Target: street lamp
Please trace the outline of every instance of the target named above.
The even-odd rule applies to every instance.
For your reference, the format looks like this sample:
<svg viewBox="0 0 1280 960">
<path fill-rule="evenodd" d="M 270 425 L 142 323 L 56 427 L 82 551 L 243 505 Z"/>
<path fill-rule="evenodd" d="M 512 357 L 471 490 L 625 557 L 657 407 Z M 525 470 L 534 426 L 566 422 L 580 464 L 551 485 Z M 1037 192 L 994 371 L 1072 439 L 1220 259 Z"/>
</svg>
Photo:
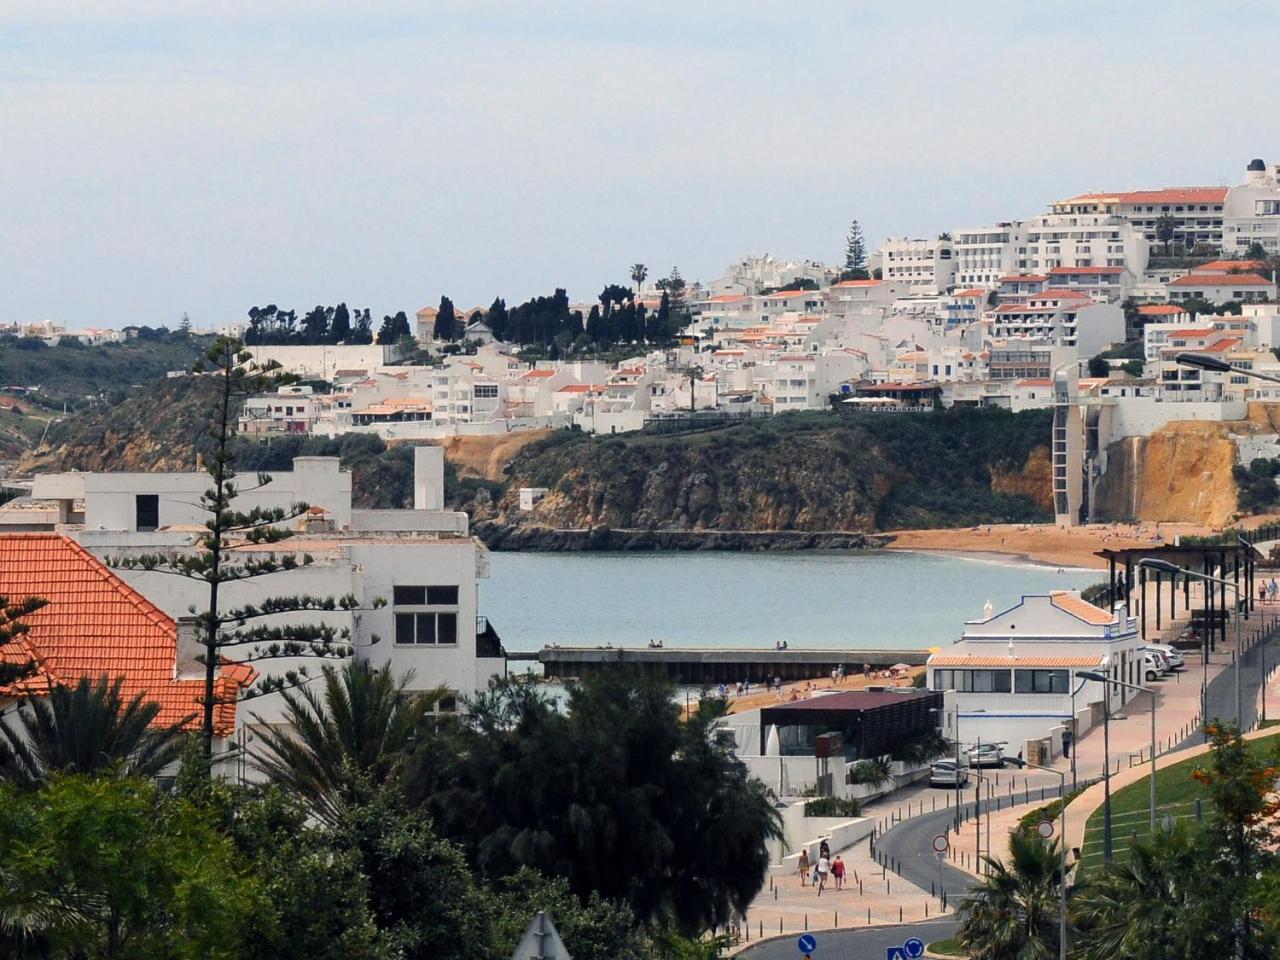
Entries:
<svg viewBox="0 0 1280 960">
<path fill-rule="evenodd" d="M 1241 636 L 1241 594 L 1239 585 L 1230 580 L 1197 572 L 1157 558 L 1144 558 L 1138 561 L 1138 566 L 1176 575 L 1180 574 L 1209 583 L 1220 584 L 1231 589 L 1235 598 L 1233 614 L 1236 652 L 1235 656 L 1234 677 L 1237 726 L 1243 729 L 1241 666 L 1243 655 Z M 1207 683 L 1207 669 L 1208 647 L 1206 640 L 1204 657 L 1205 665 L 1205 679 L 1203 683 L 1203 721 L 1208 722 Z M 1237 536 L 1238 543 L 1252 549 L 1252 545 L 1242 537 Z"/>
<path fill-rule="evenodd" d="M 955 831 L 958 837 L 960 830 L 960 809 L 962 800 L 960 774 L 961 766 L 961 743 L 959 733 L 959 708 L 957 704 L 953 712 L 955 741 L 956 747 L 955 800 Z M 942 708 L 930 708 L 930 714 L 941 714 L 945 716 L 946 711 Z"/>
<path fill-rule="evenodd" d="M 1088 671 L 1080 671 L 1075 675 L 1082 678 L 1130 689 L 1149 695 L 1151 699 L 1151 767 L 1149 779 L 1150 791 L 1150 824 L 1151 836 L 1155 837 L 1156 785 L 1156 696 L 1153 690 L 1112 678 L 1100 673 Z"/>
<path fill-rule="evenodd" d="M 1104 839 L 1104 857 L 1107 863 L 1112 862 L 1112 817 L 1109 756 L 1109 744 L 1110 696 L 1104 686 L 1103 704 L 1104 708 Z M 1105 684 L 1108 679 L 1104 675 L 1090 671 L 1077 671 L 1075 675 L 1078 679 L 1089 680 L 1100 680 Z"/>
<path fill-rule="evenodd" d="M 1233 365 L 1214 355 L 1194 352 L 1181 352 L 1174 355 L 1174 359 L 1177 364 L 1213 372 L 1234 373 L 1271 382 L 1280 383 L 1280 377 Z"/>
<path fill-rule="evenodd" d="M 1061 860 L 1060 873 L 1060 907 L 1059 930 L 1059 960 L 1067 960 L 1067 900 L 1066 807 L 1065 788 L 1066 776 L 1065 772 L 1024 760 L 1025 766 L 1057 775 L 1062 781 L 1060 789 L 1060 856 Z"/>
</svg>

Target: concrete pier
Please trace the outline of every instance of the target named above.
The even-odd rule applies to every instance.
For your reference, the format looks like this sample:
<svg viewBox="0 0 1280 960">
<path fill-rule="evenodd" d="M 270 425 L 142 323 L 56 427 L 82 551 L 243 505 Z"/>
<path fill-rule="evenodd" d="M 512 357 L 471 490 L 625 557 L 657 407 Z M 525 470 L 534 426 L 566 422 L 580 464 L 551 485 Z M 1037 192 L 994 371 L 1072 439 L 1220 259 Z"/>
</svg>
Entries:
<svg viewBox="0 0 1280 960">
<path fill-rule="evenodd" d="M 843 666 L 847 674 L 860 673 L 865 663 L 880 671 L 899 662 L 914 666 L 923 665 L 929 656 L 929 650 L 842 649 L 830 648 L 792 648 L 781 650 L 766 648 L 720 648 L 547 646 L 536 652 L 508 653 L 508 661 L 540 661 L 548 678 L 580 677 L 590 672 L 621 667 L 638 668 L 657 673 L 684 684 L 735 682 L 747 679 L 755 683 L 776 677 L 791 681 L 827 677 L 834 667 Z"/>
</svg>

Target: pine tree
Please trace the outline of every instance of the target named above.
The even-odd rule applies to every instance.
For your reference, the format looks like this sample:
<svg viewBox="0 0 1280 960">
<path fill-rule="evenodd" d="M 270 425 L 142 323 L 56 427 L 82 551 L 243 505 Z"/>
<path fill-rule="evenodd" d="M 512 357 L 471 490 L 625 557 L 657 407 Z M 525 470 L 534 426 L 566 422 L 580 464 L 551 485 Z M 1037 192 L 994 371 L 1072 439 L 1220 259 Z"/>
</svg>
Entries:
<svg viewBox="0 0 1280 960">
<path fill-rule="evenodd" d="M 351 334 L 351 325 L 349 312 L 345 303 L 340 303 L 334 309 L 328 332 L 328 342 L 332 344 L 346 343 Z"/>
<path fill-rule="evenodd" d="M 864 238 L 859 222 L 855 219 L 851 223 L 846 243 L 845 269 L 861 271 L 866 269 L 867 256 Z"/>
<path fill-rule="evenodd" d="M 435 322 L 434 335 L 436 340 L 450 342 L 456 340 L 459 334 L 457 318 L 453 302 L 447 296 L 442 296 Z"/>
<path fill-rule="evenodd" d="M 243 493 L 260 489 L 272 481 L 268 474 L 258 474 L 253 486 L 243 487 L 237 479 L 233 441 L 236 411 L 246 397 L 267 391 L 286 381 L 277 363 L 256 367 L 250 354 L 234 338 L 219 338 L 194 371 L 215 381 L 217 393 L 206 434 L 209 444 L 205 467 L 212 481 L 198 501 L 208 518 L 192 553 L 156 554 L 113 558 L 112 565 L 127 569 L 164 572 L 192 579 L 208 587 L 207 607 L 197 615 L 198 639 L 203 649 L 204 679 L 201 756 L 211 774 L 216 708 L 228 695 L 218 693 L 217 674 L 224 650 L 242 649 L 241 662 L 287 657 L 345 658 L 351 654 L 350 631 L 323 624 L 292 621 L 286 626 L 262 622 L 267 617 L 357 610 L 359 604 L 352 595 L 341 598 L 307 596 L 273 597 L 229 608 L 222 587 L 308 566 L 313 558 L 290 553 L 257 555 L 237 549 L 278 543 L 293 536 L 285 525 L 308 511 L 308 505 L 298 502 L 287 508 L 256 506 L 245 512 L 235 510 L 235 501 Z M 255 687 L 237 696 L 254 696 L 296 685 L 306 674 L 305 668 L 277 677 L 264 677 Z"/>
<path fill-rule="evenodd" d="M 30 629 L 25 619 L 46 605 L 47 601 L 35 597 L 15 598 L 0 595 L 0 649 L 14 642 Z M 10 657 L 0 663 L 0 686 L 6 686 L 28 677 L 35 673 L 37 666 L 33 660 L 17 660 Z"/>
<path fill-rule="evenodd" d="M 495 338 L 499 340 L 506 340 L 508 336 L 508 315 L 505 301 L 500 297 L 496 297 L 486 313 L 485 318 L 486 323 L 492 331 Z"/>
</svg>

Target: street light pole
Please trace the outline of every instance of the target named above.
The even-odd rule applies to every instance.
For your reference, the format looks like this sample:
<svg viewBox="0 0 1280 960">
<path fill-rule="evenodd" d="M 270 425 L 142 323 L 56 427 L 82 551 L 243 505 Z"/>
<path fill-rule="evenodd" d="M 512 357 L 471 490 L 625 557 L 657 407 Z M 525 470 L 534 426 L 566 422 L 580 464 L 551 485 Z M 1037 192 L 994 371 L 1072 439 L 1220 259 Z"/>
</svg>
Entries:
<svg viewBox="0 0 1280 960">
<path fill-rule="evenodd" d="M 1078 677 L 1130 689 L 1151 697 L 1151 747 L 1151 766 L 1149 778 L 1149 808 L 1151 837 L 1155 836 L 1156 786 L 1156 767 L 1157 763 L 1156 752 L 1157 745 L 1156 736 L 1156 712 L 1157 702 L 1154 690 L 1108 677 L 1100 673 L 1087 671 L 1081 671 L 1076 673 Z"/>
<path fill-rule="evenodd" d="M 1065 794 L 1066 772 L 1026 761 L 1025 766 L 1057 775 L 1061 778 L 1059 820 L 1060 818 L 1060 906 L 1059 929 L 1059 960 L 1066 960 L 1067 954 L 1067 892 L 1066 814 L 1067 804 Z"/>
<path fill-rule="evenodd" d="M 1099 681 L 1104 684 L 1104 694 L 1103 698 L 1104 712 L 1104 774 L 1103 778 L 1104 788 L 1104 856 L 1107 863 L 1112 862 L 1112 813 L 1110 779 L 1109 747 L 1110 693 L 1105 686 L 1111 679 L 1102 674 L 1090 671 L 1077 671 L 1075 675 L 1078 679 Z"/>
</svg>

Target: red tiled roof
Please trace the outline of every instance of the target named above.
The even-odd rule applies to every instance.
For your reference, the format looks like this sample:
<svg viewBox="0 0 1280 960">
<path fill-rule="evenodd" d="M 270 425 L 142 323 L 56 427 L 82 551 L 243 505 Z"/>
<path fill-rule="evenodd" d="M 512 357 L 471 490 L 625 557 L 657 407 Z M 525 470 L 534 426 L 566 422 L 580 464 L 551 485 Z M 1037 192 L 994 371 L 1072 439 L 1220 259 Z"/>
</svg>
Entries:
<svg viewBox="0 0 1280 960">
<path fill-rule="evenodd" d="M 1265 277 L 1252 273 L 1234 274 L 1225 273 L 1221 274 L 1200 273 L 1202 274 L 1189 274 L 1171 281 L 1168 286 L 1188 287 L 1203 286 L 1250 286 L 1271 285 L 1272 281 Z"/>
<path fill-rule="evenodd" d="M 82 678 L 123 677 L 122 694 L 128 699 L 139 693 L 160 706 L 156 724 L 171 724 L 195 715 L 188 725 L 197 728 L 202 708 L 203 680 L 176 680 L 177 631 L 175 621 L 157 608 L 76 542 L 57 533 L 0 534 L 0 594 L 15 599 L 37 596 L 48 603 L 25 620 L 30 629 L 19 641 L 0 648 L 0 662 L 21 663 L 36 660 L 39 674 L 0 690 L 0 697 L 46 693 L 51 684 L 72 684 Z M 237 690 L 257 676 L 252 667 L 237 664 L 221 669 L 217 684 L 215 724 L 220 736 L 234 732 Z"/>
<path fill-rule="evenodd" d="M 555 376 L 558 371 L 552 370 L 540 369 L 536 369 L 526 372 L 523 376 L 527 379 L 535 379 L 550 378 Z"/>
<path fill-rule="evenodd" d="M 1137 312 L 1141 315 L 1174 315 L 1186 312 L 1185 308 L 1174 304 L 1146 304 L 1138 307 Z"/>
<path fill-rule="evenodd" d="M 928 667 L 1081 667 L 1099 666 L 1104 660 L 1102 655 L 1092 657 L 1082 656 L 1075 657 L 1063 656 L 981 656 L 948 654 L 935 654 L 928 659 Z"/>
<path fill-rule="evenodd" d="M 1234 349 L 1240 345 L 1242 339 L 1233 337 L 1222 339 L 1202 348 L 1202 352 L 1213 353 L 1221 353 Z"/>
<path fill-rule="evenodd" d="M 1117 198 L 1119 203 L 1128 205 L 1141 204 L 1219 204 L 1224 202 L 1227 192 L 1227 187 L 1191 187 L 1189 188 L 1170 188 L 1120 193 Z"/>
<path fill-rule="evenodd" d="M 1051 601 L 1052 605 L 1092 625 L 1108 625 L 1114 622 L 1114 615 L 1082 599 L 1079 595 L 1062 591 L 1051 592 Z"/>
<path fill-rule="evenodd" d="M 1229 260 L 1215 260 L 1200 264 L 1193 268 L 1191 272 L 1214 273 L 1228 273 L 1234 270 L 1245 272 L 1254 272 L 1265 269 L 1267 265 L 1264 260 L 1251 259 Z"/>
<path fill-rule="evenodd" d="M 832 285 L 835 287 L 864 287 L 877 286 L 885 281 L 879 280 L 869 279 L 871 280 L 852 280 L 840 281 Z"/>
</svg>

